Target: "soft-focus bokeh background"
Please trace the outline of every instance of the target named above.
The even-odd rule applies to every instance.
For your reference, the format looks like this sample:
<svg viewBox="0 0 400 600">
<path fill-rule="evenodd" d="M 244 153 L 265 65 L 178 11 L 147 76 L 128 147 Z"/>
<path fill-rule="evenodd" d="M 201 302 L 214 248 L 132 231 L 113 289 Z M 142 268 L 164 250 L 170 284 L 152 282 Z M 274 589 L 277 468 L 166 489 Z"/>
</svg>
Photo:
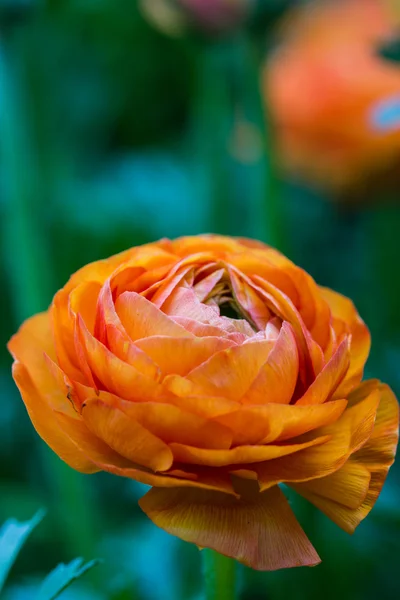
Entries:
<svg viewBox="0 0 400 600">
<path fill-rule="evenodd" d="M 137 483 L 104 474 L 82 476 L 72 471 L 49 451 L 34 432 L 10 375 L 11 361 L 4 344 L 25 317 L 48 306 L 54 292 L 83 264 L 153 239 L 210 231 L 259 238 L 279 248 L 321 282 L 351 296 L 372 331 L 373 347 L 366 374 L 386 380 L 400 395 L 400 12 L 398 0 L 334 0 L 330 3 L 277 0 L 0 0 L 0 195 L 1 271 L 0 372 L 0 523 L 12 516 L 26 521 L 42 506 L 49 512 L 23 550 L 9 580 L 3 600 L 31 599 L 38 580 L 61 560 L 101 557 L 104 562 L 65 593 L 65 600 L 200 600 L 202 575 L 199 550 L 160 531 L 142 515 L 135 502 L 144 490 Z M 240 567 L 241 600 L 324 599 L 363 600 L 399 598 L 400 592 L 398 569 L 400 554 L 400 466 L 394 467 L 375 509 L 351 538 L 302 500 L 292 499 L 301 523 L 323 559 L 321 567 L 262 574 Z M 301 15 L 289 11 L 304 5 Z"/>
</svg>

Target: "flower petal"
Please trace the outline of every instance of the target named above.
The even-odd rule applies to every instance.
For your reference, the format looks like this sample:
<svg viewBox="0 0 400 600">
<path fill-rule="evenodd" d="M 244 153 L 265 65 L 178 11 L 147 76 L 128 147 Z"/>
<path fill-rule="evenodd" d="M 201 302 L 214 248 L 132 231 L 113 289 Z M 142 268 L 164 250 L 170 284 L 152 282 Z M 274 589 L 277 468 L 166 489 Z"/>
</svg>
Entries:
<svg viewBox="0 0 400 600">
<path fill-rule="evenodd" d="M 175 442 L 183 444 L 189 444 L 201 448 L 222 449 L 231 447 L 232 435 L 228 428 L 220 424 L 186 411 L 181 408 L 168 403 L 154 402 L 128 402 L 114 397 L 110 400 L 102 400 L 111 407 L 115 406 L 150 432 L 166 443 Z"/>
<path fill-rule="evenodd" d="M 19 389 L 30 418 L 38 434 L 55 453 L 72 468 L 84 473 L 93 473 L 99 470 L 69 438 L 62 430 L 59 425 L 53 411 L 49 406 L 34 384 L 30 376 L 26 367 L 19 362 L 15 362 L 12 370 L 14 379 Z"/>
<path fill-rule="evenodd" d="M 380 401 L 372 434 L 364 445 L 350 457 L 349 461 L 340 469 L 332 475 L 314 482 L 293 485 L 294 489 L 315 505 L 340 527 L 349 533 L 353 532 L 357 526 L 369 513 L 378 498 L 395 455 L 398 441 L 399 427 L 399 408 L 398 403 L 393 393 L 387 385 L 379 385 Z"/>
<path fill-rule="evenodd" d="M 255 406 L 242 406 L 234 412 L 219 416 L 214 419 L 232 429 L 233 435 L 233 445 L 256 444 L 264 444 L 286 440 L 302 435 L 319 427 L 335 422 L 341 416 L 347 405 L 347 400 L 338 400 L 316 405 L 304 406 L 281 404 L 274 403 Z"/>
<path fill-rule="evenodd" d="M 261 368 L 258 375 L 254 380 L 250 388 L 242 399 L 242 402 L 248 404 L 255 404 L 278 403 L 287 404 L 291 402 L 296 385 L 299 369 L 299 360 L 296 339 L 292 328 L 289 323 L 283 322 L 280 333 L 266 362 Z"/>
<path fill-rule="evenodd" d="M 345 376 L 349 367 L 350 359 L 349 351 L 350 345 L 349 339 L 347 338 L 342 341 L 337 350 L 301 398 L 295 404 L 299 406 L 304 405 L 309 405 L 323 403 L 333 395 Z M 336 395 L 337 398 L 341 396 Z"/>
<path fill-rule="evenodd" d="M 344 397 L 361 381 L 365 363 L 368 357 L 371 343 L 370 336 L 368 329 L 358 314 L 351 300 L 327 288 L 320 288 L 323 298 L 328 302 L 333 318 L 333 325 L 338 334 L 347 333 L 351 335 L 350 356 L 351 354 L 350 365 L 345 378 L 337 391 L 337 397 Z"/>
<path fill-rule="evenodd" d="M 154 523 L 168 532 L 186 541 L 194 543 L 201 547 L 211 548 L 222 554 L 232 557 L 254 569 L 268 571 L 297 566 L 314 565 L 321 561 L 294 516 L 284 496 L 278 486 L 262 494 L 257 494 L 254 498 L 238 500 L 227 495 L 199 490 L 152 488 L 139 502 L 141 508 Z"/>
<path fill-rule="evenodd" d="M 328 436 L 321 436 L 321 437 L 300 443 L 296 443 L 284 445 L 254 445 L 240 446 L 226 450 L 220 449 L 204 449 L 177 443 L 170 443 L 169 446 L 173 452 L 174 460 L 182 463 L 204 465 L 214 467 L 220 467 L 237 464 L 243 464 L 267 461 L 298 452 L 306 448 L 320 444 L 322 444 L 328 440 Z"/>
<path fill-rule="evenodd" d="M 81 368 L 84 369 L 84 362 L 86 362 L 89 370 L 97 379 L 100 383 L 102 388 L 125 399 L 139 399 L 148 398 L 156 395 L 160 388 L 159 384 L 149 377 L 147 377 L 138 371 L 132 366 L 119 359 L 101 343 L 89 333 L 82 319 L 78 314 L 77 322 L 78 342 L 82 347 Z"/>
<path fill-rule="evenodd" d="M 324 426 L 313 431 L 313 435 L 320 435 L 331 436 L 326 443 L 305 449 L 288 457 L 282 457 L 253 467 L 257 472 L 261 490 L 281 482 L 300 482 L 327 476 L 336 471 L 344 464 L 351 454 L 360 448 L 368 440 L 374 425 L 380 394 L 376 386 L 371 389 L 367 387 L 356 404 L 346 409 L 338 420 L 330 425 Z"/>
<path fill-rule="evenodd" d="M 180 338 L 157 335 L 136 341 L 136 346 L 141 350 L 159 366 L 163 375 L 176 374 L 183 376 L 187 375 L 190 371 L 202 364 L 217 352 L 230 347 L 235 344 L 227 339 L 217 337 L 189 338 Z"/>
<path fill-rule="evenodd" d="M 89 429 L 99 438 L 119 454 L 132 462 L 143 466 L 155 471 L 166 471 L 172 466 L 172 454 L 167 445 L 137 422 L 116 407 L 112 407 L 96 398 L 87 399 L 82 410 L 82 416 Z"/>
<path fill-rule="evenodd" d="M 270 354 L 273 343 L 265 341 L 257 341 L 229 348 L 216 353 L 207 361 L 187 374 L 186 381 L 191 383 L 198 394 L 223 396 L 237 401 L 246 393 Z"/>
<path fill-rule="evenodd" d="M 162 335 L 178 337 L 193 337 L 190 333 L 173 321 L 166 315 L 148 300 L 142 296 L 133 292 L 123 292 L 117 299 L 115 305 L 116 311 L 129 337 L 134 341 L 154 335 Z"/>
</svg>

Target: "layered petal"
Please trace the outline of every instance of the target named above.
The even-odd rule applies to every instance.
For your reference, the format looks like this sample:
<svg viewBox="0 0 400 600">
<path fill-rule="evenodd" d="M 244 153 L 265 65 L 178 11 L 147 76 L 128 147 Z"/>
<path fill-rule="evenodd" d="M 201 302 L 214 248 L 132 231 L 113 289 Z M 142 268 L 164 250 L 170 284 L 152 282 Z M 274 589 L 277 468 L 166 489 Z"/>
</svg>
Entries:
<svg viewBox="0 0 400 600">
<path fill-rule="evenodd" d="M 154 523 L 168 532 L 201 547 L 211 548 L 222 554 L 236 559 L 254 569 L 261 570 L 268 570 L 318 564 L 320 559 L 295 518 L 284 496 L 277 486 L 262 494 L 254 494 L 247 498 L 236 499 L 226 495 L 198 490 L 178 489 L 151 489 L 139 502 L 141 508 Z"/>
<path fill-rule="evenodd" d="M 126 458 L 133 463 L 141 465 L 155 471 L 166 471 L 171 467 L 173 460 L 172 454 L 167 445 L 137 422 L 119 409 L 108 405 L 96 397 L 85 401 L 82 413 L 85 423 L 92 432 L 120 455 Z"/>
<path fill-rule="evenodd" d="M 83 473 L 93 473 L 99 470 L 96 466 L 70 439 L 60 427 L 53 411 L 42 396 L 33 382 L 31 377 L 26 367 L 19 362 L 15 362 L 13 366 L 13 377 L 19 389 L 26 408 L 33 425 L 39 435 L 56 454 L 71 467 Z"/>
<path fill-rule="evenodd" d="M 340 527 L 349 533 L 353 533 L 358 524 L 367 516 L 377 500 L 395 456 L 398 440 L 399 418 L 399 408 L 397 400 L 388 386 L 379 385 L 380 400 L 372 433 L 366 443 L 350 457 L 349 461 L 334 474 L 314 481 L 293 485 L 294 489 L 315 505 Z"/>
</svg>

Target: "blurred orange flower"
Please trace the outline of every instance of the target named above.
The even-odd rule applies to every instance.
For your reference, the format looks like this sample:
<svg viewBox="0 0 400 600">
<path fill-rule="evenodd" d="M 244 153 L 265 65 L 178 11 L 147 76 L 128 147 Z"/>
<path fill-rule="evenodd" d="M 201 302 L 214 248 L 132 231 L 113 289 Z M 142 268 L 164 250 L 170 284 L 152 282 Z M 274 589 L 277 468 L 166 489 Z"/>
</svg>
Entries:
<svg viewBox="0 0 400 600">
<path fill-rule="evenodd" d="M 323 2 L 315 2 L 292 14 L 282 32 L 282 44 L 266 63 L 263 75 L 263 84 L 268 104 L 275 122 L 279 156 L 284 167 L 291 172 L 323 186 L 339 189 L 358 184 L 364 178 L 400 162 L 400 65 L 384 60 L 379 54 L 380 46 L 395 36 L 395 25 L 389 3 L 384 0 L 332 0 Z"/>
<path fill-rule="evenodd" d="M 294 516 L 278 484 L 284 482 L 317 506 L 342 528 L 351 533 L 373 507 L 394 458 L 398 435 L 398 404 L 390 388 L 376 380 L 360 383 L 370 344 L 369 332 L 349 299 L 317 285 L 310 276 L 272 248 L 254 241 L 215 236 L 199 236 L 145 245 L 81 268 L 54 297 L 49 310 L 26 321 L 8 344 L 14 358 L 13 375 L 37 432 L 63 460 L 76 470 L 89 474 L 103 469 L 153 486 L 140 502 L 143 511 L 159 526 L 183 539 L 233 557 L 255 569 L 270 570 L 301 565 L 314 565 L 320 560 Z"/>
</svg>

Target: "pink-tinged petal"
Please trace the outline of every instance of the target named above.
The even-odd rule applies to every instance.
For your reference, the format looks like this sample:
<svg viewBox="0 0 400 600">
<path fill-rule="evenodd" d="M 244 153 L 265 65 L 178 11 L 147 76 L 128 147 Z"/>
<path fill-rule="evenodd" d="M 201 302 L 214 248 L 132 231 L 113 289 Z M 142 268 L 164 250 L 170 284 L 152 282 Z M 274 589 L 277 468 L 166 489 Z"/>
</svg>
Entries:
<svg viewBox="0 0 400 600">
<path fill-rule="evenodd" d="M 173 535 L 202 547 L 210 548 L 222 554 L 233 558 L 256 570 L 269 571 L 297 566 L 314 565 L 319 563 L 320 559 L 298 523 L 280 489 L 276 487 L 262 494 L 258 494 L 248 499 L 244 498 L 238 500 L 227 495 L 197 490 L 152 488 L 139 502 L 141 508 L 155 524 Z"/>
<path fill-rule="evenodd" d="M 157 437 L 167 443 L 175 442 L 183 444 L 189 444 L 200 448 L 219 449 L 230 448 L 232 440 L 232 434 L 228 428 L 220 424 L 186 411 L 180 407 L 165 403 L 143 402 L 131 402 L 120 400 L 112 402 L 129 417 L 133 419 Z"/>
<path fill-rule="evenodd" d="M 297 381 L 299 370 L 299 358 L 295 335 L 291 326 L 286 322 L 284 322 L 277 340 L 274 344 L 265 364 L 261 368 L 259 373 L 241 401 L 246 404 L 259 404 L 274 403 L 289 404 L 293 396 Z"/>
<path fill-rule="evenodd" d="M 185 287 L 177 287 L 164 304 L 162 308 L 165 313 L 172 317 L 183 317 L 219 327 L 220 326 L 219 317 L 219 308 L 203 304 L 199 301 L 193 289 Z"/>
<path fill-rule="evenodd" d="M 88 370 L 96 379 L 99 382 L 97 386 L 93 386 L 89 381 L 90 386 L 100 389 L 104 389 L 125 399 L 132 400 L 140 400 L 154 397 L 159 393 L 160 387 L 157 382 L 141 373 L 132 366 L 119 359 L 113 354 L 102 344 L 88 332 L 82 320 L 78 315 L 77 324 L 77 333 L 78 341 L 82 349 L 82 354 L 81 367 L 84 372 Z"/>
<path fill-rule="evenodd" d="M 259 292 L 269 308 L 280 318 L 289 322 L 293 327 L 297 340 L 299 351 L 299 374 L 304 386 L 308 386 L 314 378 L 316 373 L 321 369 L 321 349 L 318 353 L 317 345 L 312 339 L 303 322 L 299 313 L 291 301 L 286 295 L 266 281 L 256 275 L 253 277 L 254 281 L 248 280 L 249 285 L 253 286 L 255 290 Z"/>
<path fill-rule="evenodd" d="M 342 341 L 337 350 L 330 360 L 321 371 L 302 397 L 297 401 L 296 405 L 306 405 L 323 403 L 331 398 L 345 376 L 349 367 L 350 359 L 349 349 L 350 347 L 349 339 L 347 338 Z"/>
<path fill-rule="evenodd" d="M 341 416 L 347 405 L 347 400 L 337 400 L 320 405 L 300 406 L 274 403 L 256 406 L 242 406 L 234 412 L 216 417 L 216 421 L 230 428 L 233 433 L 233 445 L 256 444 L 267 444 L 273 442 L 279 442 L 297 437 L 325 425 L 335 422 Z"/>
<path fill-rule="evenodd" d="M 225 268 L 215 270 L 205 277 L 196 283 L 193 287 L 193 289 L 197 297 L 200 302 L 204 302 L 215 287 L 219 283 L 223 277 L 225 273 Z"/>
<path fill-rule="evenodd" d="M 360 448 L 369 438 L 374 425 L 379 399 L 379 392 L 376 386 L 374 389 L 367 388 L 356 404 L 352 405 L 349 399 L 349 406 L 337 421 L 329 425 L 321 427 L 313 431 L 313 436 L 329 436 L 330 438 L 326 443 L 305 449 L 288 457 L 284 457 L 255 466 L 257 471 L 261 490 L 281 482 L 301 482 L 327 476 L 338 470 L 356 450 Z"/>
<path fill-rule="evenodd" d="M 379 384 L 380 401 L 373 430 L 367 442 L 351 456 L 349 460 L 340 470 L 335 473 L 336 478 L 334 482 L 329 478 L 323 478 L 319 487 L 311 487 L 303 484 L 294 488 L 302 495 L 315 505 L 340 527 L 349 533 L 353 533 L 358 524 L 366 517 L 377 501 L 390 467 L 393 463 L 398 442 L 399 428 L 399 406 L 395 396 L 388 386 Z M 354 496 L 355 486 L 358 482 L 360 490 L 359 496 Z M 366 483 L 368 476 L 368 484 L 361 489 L 361 473 Z M 354 473 L 359 473 L 357 478 Z M 339 493 L 334 493 L 337 488 Z"/>
<path fill-rule="evenodd" d="M 94 336 L 110 350 L 114 354 L 123 361 L 132 365 L 143 374 L 156 380 L 160 378 L 160 371 L 150 358 L 134 344 L 126 332 L 115 309 L 110 284 L 108 280 L 102 288 L 98 300 Z"/>
<path fill-rule="evenodd" d="M 136 342 L 136 346 L 146 354 L 161 370 L 163 375 L 176 374 L 183 376 L 187 375 L 190 371 L 202 364 L 217 352 L 235 345 L 227 339 L 217 337 L 189 338 L 181 338 L 162 336 L 152 336 Z"/>
<path fill-rule="evenodd" d="M 174 316 L 170 318 L 178 324 L 185 328 L 188 332 L 193 334 L 197 337 L 206 337 L 211 336 L 222 337 L 226 336 L 226 331 L 221 327 L 204 323 L 185 317 L 178 316 Z"/>
<path fill-rule="evenodd" d="M 198 394 L 221 396 L 238 401 L 246 393 L 269 356 L 273 343 L 257 341 L 239 346 L 235 346 L 219 352 L 214 355 L 207 361 L 189 373 L 185 380 L 192 385 Z"/>
<path fill-rule="evenodd" d="M 130 339 L 134 341 L 154 335 L 164 335 L 176 337 L 194 337 L 182 327 L 175 323 L 166 315 L 148 300 L 134 292 L 123 292 L 117 299 L 115 305 L 116 311 Z"/>
<path fill-rule="evenodd" d="M 241 309 L 260 330 L 265 329 L 266 326 L 271 317 L 271 313 L 261 298 L 252 288 L 239 278 L 239 276 L 230 268 L 229 273 L 234 296 Z"/>
<path fill-rule="evenodd" d="M 249 464 L 271 460 L 284 456 L 293 454 L 311 446 L 322 444 L 328 440 L 328 436 L 321 436 L 317 438 L 297 444 L 293 443 L 285 445 L 254 445 L 240 446 L 226 450 L 218 449 L 204 449 L 177 443 L 172 443 L 169 445 L 172 451 L 175 461 L 190 464 L 194 464 L 215 467 L 222 467 L 230 465 L 243 464 Z"/>
<path fill-rule="evenodd" d="M 15 362 L 13 366 L 13 377 L 19 389 L 26 408 L 33 425 L 39 435 L 54 452 L 65 462 L 71 467 L 83 473 L 93 473 L 99 470 L 73 442 L 69 438 L 59 426 L 53 410 L 46 401 L 34 384 L 30 376 L 26 367 L 19 362 Z"/>
<path fill-rule="evenodd" d="M 170 272 L 168 276 L 163 279 L 157 287 L 156 291 L 152 295 L 152 288 L 149 288 L 145 295 L 149 300 L 151 296 L 151 302 L 156 306 L 161 309 L 164 303 L 175 289 L 178 286 L 183 283 L 186 278 L 193 270 L 193 266 L 191 265 L 184 267 L 179 266 L 182 263 L 178 263 Z"/>
<path fill-rule="evenodd" d="M 94 434 L 116 452 L 130 461 L 148 468 L 154 471 L 166 471 L 171 467 L 173 459 L 172 454 L 167 445 L 132 418 L 117 408 L 108 405 L 95 397 L 86 401 L 82 411 L 82 415 L 86 425 Z"/>
</svg>

